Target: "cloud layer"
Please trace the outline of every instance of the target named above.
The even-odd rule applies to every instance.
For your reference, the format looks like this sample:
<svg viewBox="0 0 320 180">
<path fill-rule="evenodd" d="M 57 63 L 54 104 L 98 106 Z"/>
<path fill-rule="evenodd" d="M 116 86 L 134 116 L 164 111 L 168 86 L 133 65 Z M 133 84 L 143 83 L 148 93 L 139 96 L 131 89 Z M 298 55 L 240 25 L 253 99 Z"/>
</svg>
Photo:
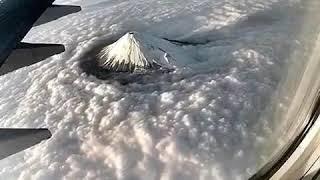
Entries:
<svg viewBox="0 0 320 180">
<path fill-rule="evenodd" d="M 0 178 L 25 180 L 58 179 L 95 179 L 144 180 L 244 179 L 256 171 L 258 163 L 264 160 L 262 145 L 268 143 L 267 136 L 272 132 L 273 122 L 263 113 L 282 76 L 288 62 L 289 53 L 292 48 L 299 49 L 299 44 L 295 42 L 295 28 L 300 24 L 287 12 L 289 5 L 299 2 L 271 0 L 216 1 L 208 0 L 146 1 L 138 0 L 116 1 L 86 1 L 61 1 L 65 3 L 77 3 L 84 4 L 83 11 L 33 29 L 24 40 L 31 42 L 45 42 L 62 43 L 66 45 L 66 52 L 34 65 L 14 72 L 0 78 L 0 127 L 47 127 L 53 132 L 53 138 L 36 146 L 0 162 Z M 196 44 L 183 47 L 201 62 L 192 70 L 138 76 L 127 74 L 114 74 L 103 80 L 88 75 L 79 68 L 80 62 L 89 60 L 95 48 L 119 37 L 129 31 L 146 32 L 157 36 Z"/>
</svg>

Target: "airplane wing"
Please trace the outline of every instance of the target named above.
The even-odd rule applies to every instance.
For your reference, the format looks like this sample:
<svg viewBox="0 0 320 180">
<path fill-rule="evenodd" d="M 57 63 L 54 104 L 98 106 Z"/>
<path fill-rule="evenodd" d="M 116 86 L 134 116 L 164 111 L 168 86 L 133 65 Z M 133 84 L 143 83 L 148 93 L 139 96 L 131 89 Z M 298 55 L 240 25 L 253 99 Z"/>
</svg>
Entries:
<svg viewBox="0 0 320 180">
<path fill-rule="evenodd" d="M 57 19 L 61 17 L 65 16 L 69 14 L 74 13 L 81 11 L 81 7 L 80 6 L 64 5 L 51 5 L 41 16 L 33 25 L 33 26 L 37 26 L 43 24 Z"/>
<path fill-rule="evenodd" d="M 0 0 L 0 75 L 2 75 L 12 71 L 38 62 L 50 56 L 63 52 L 65 49 L 63 45 L 59 44 L 38 44 L 22 43 L 21 41 L 32 27 L 57 19 L 68 14 L 77 12 L 82 9 L 78 6 L 66 6 L 52 5 L 54 0 Z M 47 129 L 0 129 L 0 159 L 4 158 L 23 150 L 51 137 L 51 132 Z"/>
<path fill-rule="evenodd" d="M 51 137 L 51 132 L 47 129 L 0 129 L 0 160 L 5 158 L 20 151 L 24 150 L 32 146 L 41 142 L 42 141 Z"/>
<path fill-rule="evenodd" d="M 23 43 L 19 43 L 15 49 L 14 49 L 6 60 L 2 65 L 0 69 L 0 76 L 3 75 L 20 68 L 34 64 L 51 56 L 61 53 L 65 51 L 65 47 L 63 45 L 59 44 L 39 44 Z"/>
<path fill-rule="evenodd" d="M 61 45 L 56 44 L 52 45 L 45 44 L 31 45 L 21 47 L 21 41 L 32 27 L 54 20 L 66 15 L 80 11 L 82 7 L 76 6 L 52 5 L 54 0 L 1 0 L 0 5 L 0 42 L 1 40 L 0 49 L 0 71 L 3 64 L 5 69 L 1 71 L 1 75 L 10 72 L 19 68 L 33 64 L 45 59 L 50 56 L 63 52 L 64 50 Z M 42 58 L 31 56 L 36 50 L 38 55 L 41 49 L 42 52 L 40 53 Z M 9 57 L 12 52 L 15 53 L 10 57 Z"/>
</svg>

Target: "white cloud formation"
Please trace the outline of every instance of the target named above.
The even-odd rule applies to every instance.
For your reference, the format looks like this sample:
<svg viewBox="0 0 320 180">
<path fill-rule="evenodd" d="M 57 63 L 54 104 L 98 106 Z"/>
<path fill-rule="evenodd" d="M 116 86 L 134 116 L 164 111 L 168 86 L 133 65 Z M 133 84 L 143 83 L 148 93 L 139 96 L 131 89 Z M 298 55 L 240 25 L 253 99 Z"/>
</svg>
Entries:
<svg viewBox="0 0 320 180">
<path fill-rule="evenodd" d="M 66 3 L 76 2 L 85 5 L 81 12 L 35 28 L 29 33 L 25 40 L 29 42 L 45 42 L 62 43 L 66 45 L 66 52 L 34 65 L 0 77 L 0 127 L 48 127 L 54 136 L 49 140 L 0 162 L 0 178 L 28 180 L 72 179 L 167 180 L 180 180 L 245 179 L 256 170 L 257 163 L 264 157 L 259 154 L 261 145 L 266 142 L 266 134 L 272 130 L 272 122 L 265 119 L 257 120 L 281 78 L 281 68 L 286 66 L 286 47 L 293 42 L 291 29 L 300 22 L 289 21 L 285 11 L 279 12 L 272 8 L 290 1 L 266 0 L 234 1 L 192 0 L 162 1 L 151 0 L 101 1 L 86 1 L 59 1 Z M 105 44 L 129 31 L 145 32 L 166 38 L 197 43 L 199 45 L 185 46 L 186 51 L 190 52 L 202 62 L 193 70 L 141 76 L 122 74 L 112 75 L 103 81 L 93 76 L 88 76 L 78 67 L 81 61 L 90 60 L 90 54 L 95 47 Z M 258 11 L 267 12 L 261 16 L 271 24 L 265 24 L 256 17 L 257 25 L 252 25 L 250 21 Z M 279 13 L 283 16 L 274 18 L 273 13 Z"/>
</svg>

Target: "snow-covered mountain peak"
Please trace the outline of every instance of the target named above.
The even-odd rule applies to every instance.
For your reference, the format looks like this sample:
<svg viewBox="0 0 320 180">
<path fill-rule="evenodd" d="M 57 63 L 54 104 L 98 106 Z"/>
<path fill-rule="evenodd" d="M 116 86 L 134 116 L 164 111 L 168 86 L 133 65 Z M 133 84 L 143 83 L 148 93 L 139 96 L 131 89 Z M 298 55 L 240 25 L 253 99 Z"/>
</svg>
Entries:
<svg viewBox="0 0 320 180">
<path fill-rule="evenodd" d="M 142 70 L 159 68 L 168 69 L 174 69 L 178 67 L 182 67 L 186 66 L 189 62 L 193 61 L 192 58 L 188 57 L 182 48 L 168 41 L 151 35 L 134 32 L 129 32 L 123 36 L 116 42 L 103 48 L 98 55 L 99 65 L 104 68 L 115 71 L 128 71 L 132 72 L 138 70 Z"/>
</svg>

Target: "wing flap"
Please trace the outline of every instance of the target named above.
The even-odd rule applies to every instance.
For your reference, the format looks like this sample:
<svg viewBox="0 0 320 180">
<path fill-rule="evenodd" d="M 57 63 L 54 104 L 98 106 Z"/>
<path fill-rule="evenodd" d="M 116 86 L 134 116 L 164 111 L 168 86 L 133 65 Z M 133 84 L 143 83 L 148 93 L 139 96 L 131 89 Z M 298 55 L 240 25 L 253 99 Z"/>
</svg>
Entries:
<svg viewBox="0 0 320 180">
<path fill-rule="evenodd" d="M 80 6 L 66 5 L 51 5 L 34 24 L 33 26 L 37 26 L 48 22 L 53 21 L 61 17 L 74 13 L 81 11 L 81 7 Z"/>
<path fill-rule="evenodd" d="M 44 140 L 48 139 L 52 136 L 49 130 L 47 129 L 0 129 L 0 160 L 5 158 L 16 153 L 26 149 L 34 145 L 39 143 Z"/>
<path fill-rule="evenodd" d="M 65 51 L 65 49 L 63 45 L 59 44 L 39 44 L 23 43 L 19 43 L 17 47 L 12 52 L 8 58 L 4 63 L 0 69 L 0 75 L 2 75 L 13 71 L 17 69 L 37 63 L 53 55 L 61 53 Z"/>
</svg>

